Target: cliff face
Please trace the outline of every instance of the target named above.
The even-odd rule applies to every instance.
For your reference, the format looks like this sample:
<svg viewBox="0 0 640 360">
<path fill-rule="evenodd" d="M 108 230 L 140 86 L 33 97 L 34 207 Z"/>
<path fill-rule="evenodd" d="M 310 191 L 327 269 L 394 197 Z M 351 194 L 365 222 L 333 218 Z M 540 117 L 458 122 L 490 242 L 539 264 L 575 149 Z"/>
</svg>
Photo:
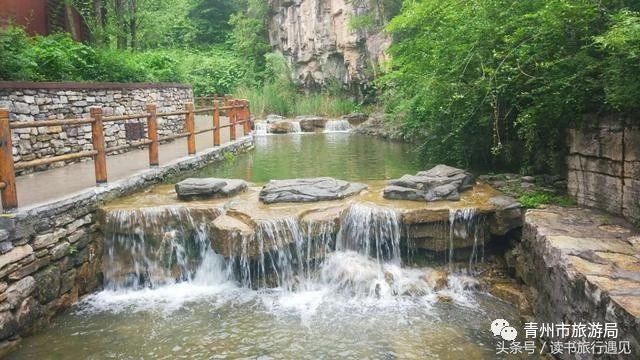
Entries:
<svg viewBox="0 0 640 360">
<path fill-rule="evenodd" d="M 348 26 L 352 17 L 370 13 L 372 10 L 368 0 L 269 0 L 272 12 L 269 24 L 269 34 L 271 45 L 288 59 L 294 80 L 306 88 L 318 88 L 336 81 L 344 87 L 361 92 L 375 74 L 376 69 L 385 58 L 385 51 L 390 43 L 390 37 L 382 32 L 373 32 L 369 30 L 355 30 Z"/>
</svg>

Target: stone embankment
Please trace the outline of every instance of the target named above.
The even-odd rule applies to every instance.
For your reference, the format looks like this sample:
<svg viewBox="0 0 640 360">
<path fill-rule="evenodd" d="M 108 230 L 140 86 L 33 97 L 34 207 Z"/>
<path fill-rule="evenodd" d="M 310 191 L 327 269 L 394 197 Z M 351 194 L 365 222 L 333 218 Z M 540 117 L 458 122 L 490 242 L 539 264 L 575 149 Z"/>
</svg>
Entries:
<svg viewBox="0 0 640 360">
<path fill-rule="evenodd" d="M 616 323 L 619 332 L 616 341 L 630 341 L 633 355 L 640 353 L 640 231 L 621 219 L 597 210 L 573 207 L 551 207 L 527 211 L 521 241 L 506 258 L 533 296 L 532 300 L 536 322 L 553 324 L 562 322 L 570 324 L 604 323 Z M 590 339 L 573 339 L 586 341 Z M 572 358 L 568 355 L 561 358 Z"/>
<path fill-rule="evenodd" d="M 224 153 L 234 153 L 246 151 L 254 145 L 251 135 L 241 139 L 216 148 L 204 151 L 190 157 L 182 158 L 156 168 L 141 171 L 125 179 L 111 183 L 103 187 L 91 188 L 49 203 L 22 208 L 15 212 L 0 216 L 0 356 L 18 344 L 20 338 L 40 328 L 56 314 L 74 304 L 80 296 L 100 288 L 103 256 L 103 234 L 98 226 L 96 212 L 104 203 L 164 181 L 185 171 L 199 168 L 214 161 L 224 160 Z"/>
</svg>

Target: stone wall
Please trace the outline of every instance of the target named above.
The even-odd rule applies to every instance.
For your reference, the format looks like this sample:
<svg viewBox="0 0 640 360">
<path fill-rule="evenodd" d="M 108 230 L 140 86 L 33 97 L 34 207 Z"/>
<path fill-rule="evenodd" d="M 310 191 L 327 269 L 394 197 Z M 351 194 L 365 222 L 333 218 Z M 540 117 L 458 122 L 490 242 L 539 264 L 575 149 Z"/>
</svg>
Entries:
<svg viewBox="0 0 640 360">
<path fill-rule="evenodd" d="M 91 106 L 103 106 L 104 116 L 138 113 L 143 112 L 147 103 L 157 103 L 159 113 L 184 109 L 184 103 L 194 101 L 191 86 L 182 84 L 107 84 L 50 83 L 0 82 L 0 107 L 9 108 L 11 121 L 36 121 L 59 119 L 68 119 L 89 117 L 89 111 Z M 12 130 L 14 163 L 88 150 L 92 150 L 90 125 L 82 126 L 58 126 L 18 129 Z M 107 147 L 127 144 L 125 126 L 124 122 L 113 122 L 104 124 L 105 143 Z M 159 132 L 160 136 L 181 132 L 184 126 L 184 115 L 158 119 Z M 42 166 L 34 170 L 45 170 L 48 166 Z M 65 165 L 63 163 L 49 165 L 53 167 Z M 147 119 L 140 119 L 139 122 L 145 124 Z"/>
<path fill-rule="evenodd" d="M 179 175 L 184 172 L 202 167 L 214 161 L 223 161 L 227 152 L 234 153 L 246 151 L 253 147 L 253 137 L 247 136 L 236 141 L 198 153 L 194 156 L 179 159 L 162 166 L 142 171 L 125 179 L 111 183 L 103 187 L 90 188 L 78 193 L 45 204 L 20 209 L 16 212 L 0 215 L 0 358 L 18 344 L 20 337 L 28 335 L 38 329 L 56 314 L 74 304 L 79 297 L 100 288 L 102 276 L 103 236 L 96 219 L 96 211 L 103 203 Z"/>
<path fill-rule="evenodd" d="M 640 122 L 621 115 L 608 115 L 606 116 L 591 116 L 586 118 L 581 127 L 569 130 L 568 136 L 569 154 L 567 158 L 568 170 L 568 192 L 577 200 L 578 204 L 603 209 L 615 214 L 619 214 L 636 223 L 640 223 Z"/>
</svg>

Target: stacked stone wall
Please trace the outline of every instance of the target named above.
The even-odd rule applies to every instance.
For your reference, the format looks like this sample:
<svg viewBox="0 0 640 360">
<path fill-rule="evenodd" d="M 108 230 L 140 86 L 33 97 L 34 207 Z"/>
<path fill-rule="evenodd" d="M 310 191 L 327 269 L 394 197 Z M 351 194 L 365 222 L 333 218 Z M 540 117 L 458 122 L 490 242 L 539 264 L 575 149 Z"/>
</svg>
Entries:
<svg viewBox="0 0 640 360">
<path fill-rule="evenodd" d="M 183 111 L 185 102 L 193 102 L 193 93 L 190 85 L 176 84 L 92 84 L 66 83 L 28 83 L 0 82 L 0 107 L 7 107 L 10 112 L 10 121 L 39 121 L 63 119 L 88 118 L 91 106 L 102 106 L 104 116 L 142 113 L 147 103 L 157 103 L 157 112 Z M 14 163 L 84 151 L 92 150 L 90 125 L 82 126 L 55 126 L 14 129 L 12 133 Z M 104 124 L 105 143 L 107 147 L 119 146 L 129 143 L 124 122 L 109 122 Z M 184 116 L 159 117 L 158 130 L 160 137 L 181 132 L 184 127 Z M 65 165 L 63 162 L 35 168 L 36 171 Z M 142 124 L 144 130 L 146 119 L 138 119 Z M 18 173 L 34 170 L 28 169 Z"/>
<path fill-rule="evenodd" d="M 588 116 L 582 126 L 569 130 L 568 136 L 569 154 L 567 158 L 568 172 L 568 192 L 577 200 L 578 204 L 602 209 L 620 215 L 636 223 L 640 223 L 640 121 L 622 115 Z"/>
</svg>

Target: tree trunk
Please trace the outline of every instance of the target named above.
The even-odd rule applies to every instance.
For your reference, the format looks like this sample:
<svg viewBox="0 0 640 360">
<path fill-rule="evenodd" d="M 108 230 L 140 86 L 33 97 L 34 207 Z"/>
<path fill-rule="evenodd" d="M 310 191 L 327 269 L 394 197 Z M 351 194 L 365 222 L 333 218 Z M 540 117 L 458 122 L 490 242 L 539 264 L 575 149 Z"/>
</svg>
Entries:
<svg viewBox="0 0 640 360">
<path fill-rule="evenodd" d="M 73 39 L 77 41 L 81 40 L 78 27 L 76 22 L 75 19 L 72 5 L 68 2 L 66 2 L 65 5 L 65 13 L 67 26 L 67 30 L 71 34 Z"/>
<path fill-rule="evenodd" d="M 136 18 L 137 11 L 137 7 L 136 0 L 128 0 L 130 1 L 129 6 L 130 4 L 130 21 L 129 25 L 130 31 L 130 45 L 131 49 L 136 49 L 137 45 L 137 16 Z"/>
<path fill-rule="evenodd" d="M 94 0 L 93 2 L 94 18 L 95 22 L 93 35 L 95 44 L 100 46 L 104 44 L 104 30 L 105 20 L 104 16 L 102 0 Z"/>
<path fill-rule="evenodd" d="M 124 1 L 125 0 L 115 0 L 115 12 L 117 28 L 116 36 L 117 42 L 117 49 L 126 49 L 127 43 L 125 32 Z"/>
</svg>

